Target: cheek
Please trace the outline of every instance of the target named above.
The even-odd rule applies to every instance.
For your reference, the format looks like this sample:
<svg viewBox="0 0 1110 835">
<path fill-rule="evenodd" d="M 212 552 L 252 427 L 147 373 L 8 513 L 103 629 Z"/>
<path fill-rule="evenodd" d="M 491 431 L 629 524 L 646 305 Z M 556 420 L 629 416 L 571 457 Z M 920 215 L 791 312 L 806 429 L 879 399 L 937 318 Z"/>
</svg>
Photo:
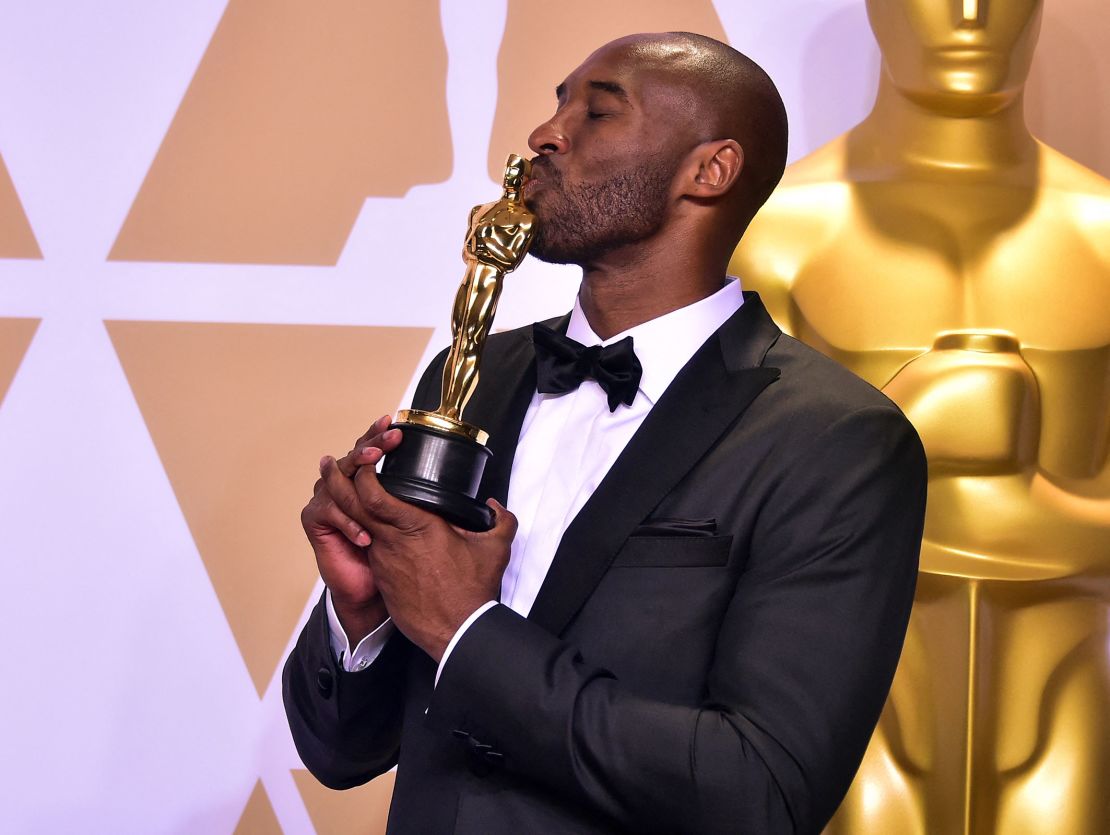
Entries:
<svg viewBox="0 0 1110 835">
<path fill-rule="evenodd" d="M 999 46 L 1009 52 L 1009 71 L 1007 79 L 1008 86 L 1016 86 L 1024 82 L 1032 65 L 1033 55 L 1040 31 L 1042 16 L 1042 8 L 1039 2 L 1023 4 L 1022 17 L 1008 21 L 1009 25 L 1004 32 L 1000 33 L 999 39 L 1005 42 Z"/>
<path fill-rule="evenodd" d="M 869 20 L 873 32 L 885 59 L 889 61 L 900 58 L 907 49 L 922 42 L 922 35 L 928 31 L 927 19 L 918 19 L 917 13 L 911 13 L 908 2 L 894 2 L 890 0 L 869 0 L 867 7 Z"/>
</svg>

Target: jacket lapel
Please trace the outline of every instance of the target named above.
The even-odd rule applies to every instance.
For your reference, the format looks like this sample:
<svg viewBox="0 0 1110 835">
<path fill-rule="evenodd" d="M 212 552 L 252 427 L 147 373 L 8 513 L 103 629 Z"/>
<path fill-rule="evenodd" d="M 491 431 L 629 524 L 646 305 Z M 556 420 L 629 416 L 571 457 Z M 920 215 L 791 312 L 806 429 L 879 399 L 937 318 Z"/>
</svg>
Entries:
<svg viewBox="0 0 1110 835">
<path fill-rule="evenodd" d="M 765 355 L 781 334 L 754 293 L 745 293 L 745 303 L 697 352 L 662 395 L 594 493 L 564 533 L 550 569 L 528 617 L 555 635 L 561 633 L 589 596 L 634 528 L 643 521 L 769 384 L 779 377 L 779 369 L 762 366 Z"/>
</svg>

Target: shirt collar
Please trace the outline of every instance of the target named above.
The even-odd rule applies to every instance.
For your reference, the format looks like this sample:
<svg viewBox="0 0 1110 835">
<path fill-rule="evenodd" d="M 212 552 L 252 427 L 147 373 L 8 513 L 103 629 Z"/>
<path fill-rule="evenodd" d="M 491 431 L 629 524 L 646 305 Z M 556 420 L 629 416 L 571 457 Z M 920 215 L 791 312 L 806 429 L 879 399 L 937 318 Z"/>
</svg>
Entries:
<svg viewBox="0 0 1110 835">
<path fill-rule="evenodd" d="M 739 280 L 729 276 L 725 285 L 715 293 L 703 299 L 633 327 L 606 340 L 601 340 L 591 328 L 576 298 L 567 329 L 567 336 L 586 346 L 611 344 L 632 335 L 634 349 L 643 369 L 639 390 L 654 404 L 701 345 L 741 307 L 743 299 Z"/>
</svg>

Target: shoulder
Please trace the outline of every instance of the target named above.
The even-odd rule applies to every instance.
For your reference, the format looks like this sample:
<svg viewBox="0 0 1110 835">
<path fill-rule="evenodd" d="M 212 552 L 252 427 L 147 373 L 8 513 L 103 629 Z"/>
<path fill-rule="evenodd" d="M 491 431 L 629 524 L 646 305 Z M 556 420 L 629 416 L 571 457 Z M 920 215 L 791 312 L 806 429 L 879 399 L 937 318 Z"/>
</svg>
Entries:
<svg viewBox="0 0 1110 835">
<path fill-rule="evenodd" d="M 837 362 L 787 334 L 782 334 L 768 352 L 763 364 L 779 369 L 780 377 L 766 392 L 765 408 L 779 416 L 776 425 L 786 445 L 806 446 L 816 437 L 835 438 L 851 434 L 871 435 L 875 434 L 904 436 L 920 446 L 916 431 L 897 405 L 880 391 Z"/>
<path fill-rule="evenodd" d="M 839 149 L 827 147 L 789 167 L 783 181 L 753 220 L 736 249 L 729 263 L 729 272 L 739 277 L 745 288 L 759 292 L 772 315 L 787 331 L 791 332 L 791 291 L 795 280 L 814 252 L 823 249 L 841 226 L 853 203 L 852 187 L 842 176 Z"/>
<path fill-rule="evenodd" d="M 1050 188 L 1106 200 L 1110 199 L 1110 181 L 1098 173 L 1044 143 L 1038 142 L 1040 153 L 1041 179 Z"/>
<path fill-rule="evenodd" d="M 483 364 L 488 359 L 499 359 L 511 355 L 524 348 L 529 348 L 532 344 L 532 323 L 515 328 L 491 333 L 487 340 L 483 355 Z M 558 317 L 541 322 L 549 327 L 553 327 L 560 321 Z"/>
<path fill-rule="evenodd" d="M 1103 261 L 1110 261 L 1110 180 L 1050 147 L 1042 145 L 1041 161 L 1046 191 L 1046 206 L 1057 221 L 1064 220 Z"/>
<path fill-rule="evenodd" d="M 795 507 L 799 498 L 829 506 L 859 506 L 873 500 L 878 508 L 888 495 L 902 495 L 907 507 L 923 504 L 928 474 L 926 453 L 917 431 L 895 403 L 878 390 L 836 362 L 784 333 L 766 355 L 765 366 L 778 367 L 781 376 L 762 393 L 742 420 L 746 442 L 740 452 L 758 462 L 758 468 L 769 491 L 765 502 Z"/>
</svg>

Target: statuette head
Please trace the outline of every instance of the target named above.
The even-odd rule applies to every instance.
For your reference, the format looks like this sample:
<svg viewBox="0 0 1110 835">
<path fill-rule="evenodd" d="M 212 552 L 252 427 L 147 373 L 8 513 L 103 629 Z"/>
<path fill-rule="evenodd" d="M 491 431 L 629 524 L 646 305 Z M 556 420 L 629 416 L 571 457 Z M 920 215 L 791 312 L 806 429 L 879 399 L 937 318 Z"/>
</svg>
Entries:
<svg viewBox="0 0 1110 835">
<path fill-rule="evenodd" d="M 957 116 L 984 115 L 1001 109 L 1019 95 L 1027 77 L 1040 24 L 1043 0 L 866 0 L 869 18 L 883 55 L 883 70 L 899 92 L 923 107 Z"/>
<path fill-rule="evenodd" d="M 507 158 L 503 181 L 504 198 L 514 201 L 520 201 L 520 193 L 524 182 L 531 173 L 531 162 L 516 154 L 510 154 Z"/>
</svg>

